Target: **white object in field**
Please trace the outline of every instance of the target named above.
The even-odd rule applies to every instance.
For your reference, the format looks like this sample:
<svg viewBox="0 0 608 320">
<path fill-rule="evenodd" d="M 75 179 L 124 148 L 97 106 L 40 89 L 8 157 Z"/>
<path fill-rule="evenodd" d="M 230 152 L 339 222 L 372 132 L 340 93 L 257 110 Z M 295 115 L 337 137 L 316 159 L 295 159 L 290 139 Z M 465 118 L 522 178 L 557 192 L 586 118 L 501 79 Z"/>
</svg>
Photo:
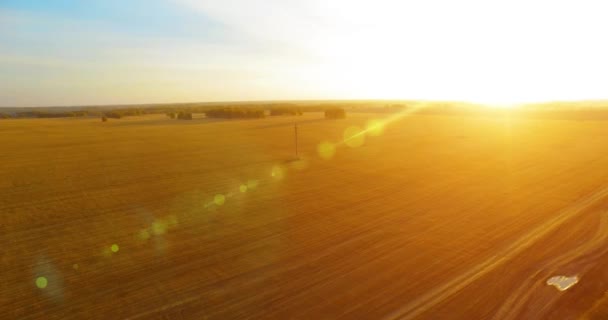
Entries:
<svg viewBox="0 0 608 320">
<path fill-rule="evenodd" d="M 564 291 L 570 288 L 575 285 L 579 281 L 578 276 L 567 277 L 565 276 L 555 276 L 550 278 L 546 281 L 547 285 L 552 285 L 556 287 L 559 291 Z"/>
</svg>

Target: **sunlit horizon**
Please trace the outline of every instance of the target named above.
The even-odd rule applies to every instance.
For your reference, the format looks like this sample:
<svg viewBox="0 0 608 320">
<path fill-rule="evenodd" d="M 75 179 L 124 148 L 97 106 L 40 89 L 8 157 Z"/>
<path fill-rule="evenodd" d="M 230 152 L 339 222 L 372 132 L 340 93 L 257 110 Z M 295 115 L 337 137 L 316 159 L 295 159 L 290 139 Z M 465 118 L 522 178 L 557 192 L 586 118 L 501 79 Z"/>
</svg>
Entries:
<svg viewBox="0 0 608 320">
<path fill-rule="evenodd" d="M 0 106 L 28 106 L 138 104 L 180 102 L 307 100 L 417 100 L 463 101 L 507 107 L 523 103 L 608 99 L 602 79 L 608 72 L 608 47 L 604 44 L 602 31 L 608 29 L 608 22 L 602 16 L 606 5 L 599 1 L 395 1 L 389 0 L 373 1 L 286 1 L 272 0 L 254 3 L 242 0 L 214 1 L 175 0 L 129 1 L 20 1 L 8 0 L 0 5 Z"/>
</svg>

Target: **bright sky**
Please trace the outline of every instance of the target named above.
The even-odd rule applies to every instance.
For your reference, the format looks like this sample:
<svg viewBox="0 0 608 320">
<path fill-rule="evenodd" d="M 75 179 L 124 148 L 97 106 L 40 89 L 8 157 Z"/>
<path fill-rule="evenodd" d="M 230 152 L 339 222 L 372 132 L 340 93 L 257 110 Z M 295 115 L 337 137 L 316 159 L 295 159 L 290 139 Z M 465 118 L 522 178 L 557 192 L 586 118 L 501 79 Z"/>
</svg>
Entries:
<svg viewBox="0 0 608 320">
<path fill-rule="evenodd" d="M 516 0 L 503 1 L 481 0 L 420 0 L 416 1 L 394 0 L 212 0 L 0 0 L 0 106 L 64 105 L 237 100 L 318 99 L 429 99 L 508 103 L 530 101 L 594 99 L 608 99 L 608 44 L 606 40 L 608 4 L 604 1 Z"/>
</svg>

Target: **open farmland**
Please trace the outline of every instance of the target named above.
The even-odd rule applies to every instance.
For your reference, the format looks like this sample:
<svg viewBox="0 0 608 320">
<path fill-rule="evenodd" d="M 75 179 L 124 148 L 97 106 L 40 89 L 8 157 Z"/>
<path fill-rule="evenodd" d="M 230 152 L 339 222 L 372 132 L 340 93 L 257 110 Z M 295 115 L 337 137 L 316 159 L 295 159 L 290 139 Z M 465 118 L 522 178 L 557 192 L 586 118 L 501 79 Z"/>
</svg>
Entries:
<svg viewBox="0 0 608 320">
<path fill-rule="evenodd" d="M 96 119 L 24 119 L 0 121 L 0 268 L 0 313 L 6 319 L 267 319 L 502 319 L 606 317 L 605 293 L 608 288 L 607 216 L 608 194 L 608 127 L 604 121 L 527 120 L 496 117 L 412 115 L 391 123 L 377 136 L 367 135 L 358 148 L 340 142 L 349 126 L 364 126 L 370 120 L 391 116 L 384 114 L 349 114 L 345 120 L 324 120 L 322 113 L 307 113 L 299 117 L 276 117 L 252 120 L 171 120 L 163 115 L 140 116 L 103 123 Z M 578 276 L 580 282 L 562 293 L 544 282 L 555 275 Z M 298 124 L 300 161 L 294 161 L 293 122 Z M 323 141 L 337 143 L 335 154 L 317 151 Z"/>
</svg>

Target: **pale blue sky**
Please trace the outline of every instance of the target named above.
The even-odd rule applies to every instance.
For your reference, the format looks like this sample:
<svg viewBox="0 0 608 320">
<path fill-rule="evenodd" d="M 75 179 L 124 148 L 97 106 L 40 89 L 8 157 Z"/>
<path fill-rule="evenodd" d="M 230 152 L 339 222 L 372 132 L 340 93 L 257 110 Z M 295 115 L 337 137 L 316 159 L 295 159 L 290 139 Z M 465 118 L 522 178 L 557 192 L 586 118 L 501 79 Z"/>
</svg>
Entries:
<svg viewBox="0 0 608 320">
<path fill-rule="evenodd" d="M 608 98 L 604 77 L 608 72 L 608 49 L 603 38 L 608 22 L 603 16 L 607 8 L 603 1 L 525 0 L 498 1 L 488 0 L 430 0 L 408 1 L 386 0 L 365 1 L 361 0 L 136 0 L 129 1 L 54 0 L 0 0 L 0 106 L 70 105 L 234 100 L 398 98 L 409 99 L 450 99 L 489 102 L 594 99 Z"/>
</svg>

